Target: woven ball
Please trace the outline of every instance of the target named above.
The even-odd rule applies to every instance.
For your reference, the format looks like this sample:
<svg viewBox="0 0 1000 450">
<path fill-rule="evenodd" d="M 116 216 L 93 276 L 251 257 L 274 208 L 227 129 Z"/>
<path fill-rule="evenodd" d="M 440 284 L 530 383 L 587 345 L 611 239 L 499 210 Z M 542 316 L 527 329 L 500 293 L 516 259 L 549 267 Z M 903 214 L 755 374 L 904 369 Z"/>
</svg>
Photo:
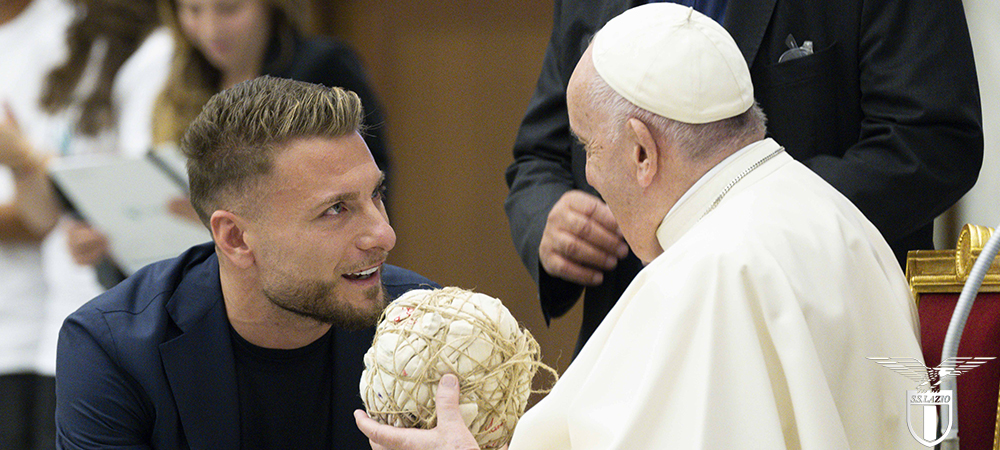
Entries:
<svg viewBox="0 0 1000 450">
<path fill-rule="evenodd" d="M 464 420 L 482 449 L 498 448 L 508 442 L 518 420 L 524 412 L 531 389 L 532 379 L 540 366 L 550 370 L 539 361 L 539 346 L 529 332 L 522 328 L 498 299 L 458 288 L 411 291 L 397 299 L 386 309 L 376 330 L 374 341 L 364 358 L 365 368 L 360 383 L 360 392 L 369 416 L 382 423 L 400 427 L 429 429 L 436 425 L 434 394 L 443 374 L 454 373 L 460 380 L 460 409 Z"/>
</svg>

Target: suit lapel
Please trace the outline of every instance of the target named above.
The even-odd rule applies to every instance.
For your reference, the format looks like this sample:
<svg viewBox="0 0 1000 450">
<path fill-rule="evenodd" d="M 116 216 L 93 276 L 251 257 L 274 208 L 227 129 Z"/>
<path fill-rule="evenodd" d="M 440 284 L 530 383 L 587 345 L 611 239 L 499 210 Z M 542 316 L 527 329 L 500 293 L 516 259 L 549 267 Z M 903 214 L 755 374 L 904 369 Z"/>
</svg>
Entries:
<svg viewBox="0 0 1000 450">
<path fill-rule="evenodd" d="M 166 375 L 174 396 L 183 431 L 192 449 L 238 449 L 240 428 L 235 369 L 229 327 L 220 287 L 217 257 L 214 255 L 187 275 L 165 307 L 181 331 L 179 336 L 160 345 L 161 356 Z"/>
<path fill-rule="evenodd" d="M 759 0 L 755 1 L 735 0 L 729 0 L 726 9 L 723 26 L 731 35 L 741 50 L 749 66 L 753 66 L 763 38 L 775 7 L 776 0 Z"/>
</svg>

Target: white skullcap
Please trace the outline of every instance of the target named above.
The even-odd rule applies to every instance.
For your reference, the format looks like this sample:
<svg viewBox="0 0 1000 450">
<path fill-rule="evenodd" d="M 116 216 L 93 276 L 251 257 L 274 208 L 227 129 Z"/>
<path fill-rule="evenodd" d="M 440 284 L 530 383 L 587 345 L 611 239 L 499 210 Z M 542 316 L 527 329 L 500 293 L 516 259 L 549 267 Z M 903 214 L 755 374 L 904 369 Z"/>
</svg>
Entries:
<svg viewBox="0 0 1000 450">
<path fill-rule="evenodd" d="M 639 107 L 672 120 L 695 124 L 707 123 L 736 116 L 747 111 L 754 103 L 753 89 L 748 67 L 736 43 L 723 27 L 708 17 L 691 8 L 672 3 L 651 3 L 630 9 L 609 21 L 594 37 L 592 55 L 594 67 L 606 83 L 619 94 Z"/>
</svg>

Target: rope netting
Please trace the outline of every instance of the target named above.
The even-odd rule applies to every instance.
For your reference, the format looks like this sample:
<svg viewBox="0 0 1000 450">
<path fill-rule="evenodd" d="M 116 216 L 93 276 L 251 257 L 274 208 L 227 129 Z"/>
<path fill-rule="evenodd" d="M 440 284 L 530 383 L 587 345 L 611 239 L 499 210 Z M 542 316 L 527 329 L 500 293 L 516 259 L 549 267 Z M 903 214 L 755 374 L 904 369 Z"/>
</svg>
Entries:
<svg viewBox="0 0 1000 450">
<path fill-rule="evenodd" d="M 517 421 L 524 412 L 530 394 L 532 380 L 539 368 L 548 371 L 557 379 L 556 371 L 540 361 L 539 345 L 528 330 L 521 328 L 505 306 L 496 298 L 451 286 L 443 289 L 410 291 L 394 301 L 382 315 L 372 346 L 364 357 L 365 368 L 360 383 L 360 391 L 369 416 L 382 423 L 400 427 L 429 429 L 436 425 L 434 397 L 441 375 L 455 373 L 460 381 L 461 392 L 459 402 L 463 418 L 482 449 L 499 448 L 509 441 Z"/>
</svg>

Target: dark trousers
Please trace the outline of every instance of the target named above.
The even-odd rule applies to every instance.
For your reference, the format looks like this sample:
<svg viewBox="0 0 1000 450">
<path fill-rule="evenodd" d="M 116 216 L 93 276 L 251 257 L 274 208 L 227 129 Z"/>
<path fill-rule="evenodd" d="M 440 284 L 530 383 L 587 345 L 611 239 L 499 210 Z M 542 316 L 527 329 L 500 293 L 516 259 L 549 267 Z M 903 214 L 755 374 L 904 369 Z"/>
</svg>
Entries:
<svg viewBox="0 0 1000 450">
<path fill-rule="evenodd" d="M 54 423 L 55 405 L 55 378 L 26 373 L 0 375 L 0 450 L 54 450 L 55 427 Z"/>
</svg>

